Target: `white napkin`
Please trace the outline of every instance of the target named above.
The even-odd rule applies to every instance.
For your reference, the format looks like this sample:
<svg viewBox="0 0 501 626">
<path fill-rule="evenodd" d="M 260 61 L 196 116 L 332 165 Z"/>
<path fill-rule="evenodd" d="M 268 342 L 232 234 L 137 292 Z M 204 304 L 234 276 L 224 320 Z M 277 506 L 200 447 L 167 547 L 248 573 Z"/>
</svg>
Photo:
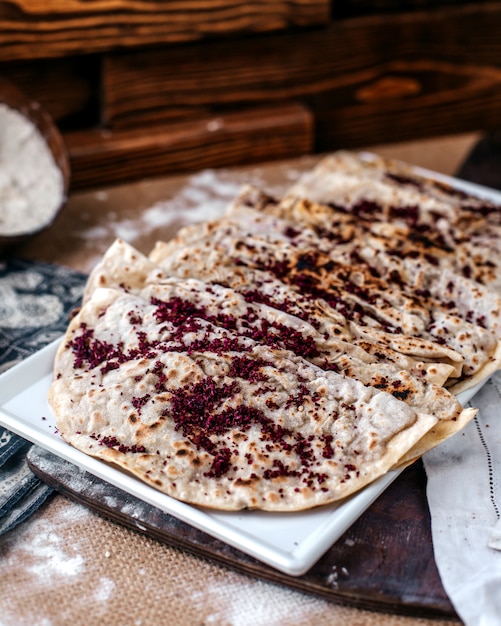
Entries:
<svg viewBox="0 0 501 626">
<path fill-rule="evenodd" d="M 433 545 L 436 563 L 446 592 L 459 616 L 467 626 L 501 626 L 501 373 L 497 372 L 470 401 L 471 405 L 479 408 L 479 414 L 464 430 L 425 455 L 423 459 L 428 479 L 427 495 L 431 516 Z"/>
</svg>

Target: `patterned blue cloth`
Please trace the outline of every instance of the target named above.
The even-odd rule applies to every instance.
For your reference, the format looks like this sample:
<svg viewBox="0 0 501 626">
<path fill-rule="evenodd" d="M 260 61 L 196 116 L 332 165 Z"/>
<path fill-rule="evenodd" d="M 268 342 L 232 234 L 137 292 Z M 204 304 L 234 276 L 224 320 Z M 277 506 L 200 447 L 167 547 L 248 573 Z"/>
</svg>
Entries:
<svg viewBox="0 0 501 626">
<path fill-rule="evenodd" d="M 10 259 L 0 263 L 0 374 L 37 351 L 62 334 L 67 327 L 70 312 L 80 304 L 86 278 L 84 274 L 59 266 L 18 259 Z M 40 507 L 54 491 L 33 475 L 27 464 L 26 455 L 32 444 L 0 426 L 0 535 L 15 527 Z"/>
</svg>

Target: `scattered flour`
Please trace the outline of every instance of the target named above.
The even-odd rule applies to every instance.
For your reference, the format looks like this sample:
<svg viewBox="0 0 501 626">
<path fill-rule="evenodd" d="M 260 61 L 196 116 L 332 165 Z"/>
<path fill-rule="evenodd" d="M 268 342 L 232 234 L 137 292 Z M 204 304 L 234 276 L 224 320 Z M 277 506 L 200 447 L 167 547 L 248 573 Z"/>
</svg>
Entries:
<svg viewBox="0 0 501 626">
<path fill-rule="evenodd" d="M 55 215 L 64 197 L 64 183 L 62 174 L 46 142 L 34 124 L 23 115 L 0 102 L 0 235 L 16 235 L 35 231 L 51 222 Z"/>
<path fill-rule="evenodd" d="M 15 562 L 18 557 L 17 551 L 23 554 L 23 559 L 27 561 L 26 571 L 33 576 L 33 581 L 37 586 L 50 587 L 57 583 L 77 576 L 84 571 L 85 563 L 83 558 L 78 551 L 78 543 L 70 545 L 64 543 L 61 532 L 62 529 L 91 514 L 85 507 L 73 504 L 60 511 L 56 519 L 51 521 L 41 518 L 35 519 L 31 525 L 21 526 L 13 532 L 21 534 L 21 540 L 16 542 L 16 549 L 8 556 Z"/>
<path fill-rule="evenodd" d="M 214 611 L 205 618 L 205 624 L 240 626 L 247 626 L 250 622 L 254 626 L 298 626 L 305 623 L 315 623 L 315 615 L 319 616 L 324 612 L 327 604 L 324 600 L 304 595 L 284 587 L 272 585 L 259 580 L 246 582 L 244 588 L 240 585 L 226 580 L 219 583 L 211 583 L 205 592 L 193 596 L 193 602 L 200 601 L 206 607 L 212 597 L 215 606 L 224 607 Z M 292 605 L 294 610 L 289 610 Z"/>
<path fill-rule="evenodd" d="M 99 581 L 99 586 L 94 592 L 93 596 L 95 601 L 102 602 L 107 602 L 110 598 L 115 588 L 115 582 L 107 577 L 101 577 Z"/>
<path fill-rule="evenodd" d="M 249 167 L 244 170 L 221 169 L 209 169 L 203 170 L 187 178 L 184 186 L 172 197 L 160 200 L 145 208 L 139 207 L 131 214 L 121 216 L 119 212 L 112 210 L 99 212 L 99 223 L 90 222 L 90 214 L 83 209 L 79 214 L 79 220 L 72 236 L 82 240 L 82 244 L 90 254 L 81 270 L 90 272 L 113 240 L 119 238 L 140 249 L 144 247 L 143 242 L 145 238 L 150 241 L 169 240 L 182 226 L 220 218 L 245 185 L 253 185 L 276 197 L 281 197 L 303 172 L 311 167 L 313 161 L 308 157 L 304 157 L 295 168 L 286 163 L 274 165 L 275 182 L 269 182 L 270 171 L 257 166 Z M 97 204 L 109 200 L 109 191 L 97 191 L 92 194 L 92 201 Z"/>
<path fill-rule="evenodd" d="M 249 184 L 265 189 L 272 194 L 279 195 L 285 192 L 291 181 L 297 179 L 300 173 L 298 170 L 287 170 L 283 177 L 288 182 L 281 186 L 270 188 L 264 181 L 262 172 L 258 167 L 249 172 L 237 172 L 221 169 L 206 169 L 190 177 L 184 187 L 172 198 L 160 201 L 145 209 L 135 219 L 117 219 L 117 215 L 111 212 L 107 214 L 105 224 L 80 231 L 79 235 L 83 238 L 89 240 L 120 238 L 132 244 L 139 236 L 158 230 L 167 229 L 174 224 L 180 226 L 218 218 L 223 215 L 228 206 L 238 194 L 244 185 Z M 108 196 L 103 192 L 98 192 L 95 197 L 99 200 L 104 200 Z"/>
<path fill-rule="evenodd" d="M 32 541 L 29 547 L 31 555 L 35 558 L 35 562 L 26 569 L 38 577 L 48 583 L 53 584 L 57 577 L 66 577 L 78 575 L 82 570 L 84 565 L 83 558 L 77 554 L 73 556 L 69 555 L 64 551 L 61 539 L 56 533 L 45 531 L 41 532 L 36 539 Z"/>
<path fill-rule="evenodd" d="M 5 612 L 0 616 L 0 626 L 53 626 L 51 620 L 47 618 L 38 618 L 30 616 L 29 620 L 12 615 L 8 610 L 6 613 L 4 608 L 1 609 Z"/>
<path fill-rule="evenodd" d="M 108 237 L 110 228 L 114 224 L 111 221 L 108 226 L 109 227 L 103 226 L 97 226 L 89 228 L 81 232 L 81 236 L 86 239 L 92 241 L 100 239 L 104 239 Z"/>
</svg>

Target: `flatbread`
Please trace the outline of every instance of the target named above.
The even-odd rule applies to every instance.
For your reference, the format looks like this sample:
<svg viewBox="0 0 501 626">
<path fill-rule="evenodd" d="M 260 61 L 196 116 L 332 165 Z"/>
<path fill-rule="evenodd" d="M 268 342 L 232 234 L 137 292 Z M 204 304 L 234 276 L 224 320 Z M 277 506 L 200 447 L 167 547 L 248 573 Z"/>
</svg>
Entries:
<svg viewBox="0 0 501 626">
<path fill-rule="evenodd" d="M 397 227 L 404 229 L 433 245 L 436 249 L 429 253 L 435 257 L 448 257 L 458 273 L 488 287 L 497 293 L 501 293 L 501 207 L 484 198 L 466 193 L 418 172 L 406 164 L 383 159 L 377 156 L 340 151 L 322 159 L 314 169 L 303 176 L 288 192 L 289 198 L 302 198 L 346 212 L 359 219 L 392 228 Z M 419 251 L 419 244 L 413 236 L 414 251 Z"/>
<path fill-rule="evenodd" d="M 354 336 L 349 336 L 350 331 L 341 325 L 335 314 L 333 318 L 314 302 L 302 299 L 297 293 L 284 290 L 281 282 L 274 282 L 256 272 L 246 274 L 241 266 L 226 275 L 219 272 L 210 288 L 198 279 L 181 279 L 161 275 L 161 270 L 136 250 L 118 239 L 109 249 L 90 277 L 86 297 L 90 297 L 94 285 L 104 285 L 124 289 L 148 298 L 163 299 L 182 298 L 185 307 L 197 306 L 200 313 L 215 319 L 222 319 L 220 310 L 224 310 L 227 327 L 231 316 L 231 326 L 238 324 L 238 331 L 253 335 L 256 326 L 261 329 L 271 323 L 279 325 L 282 334 L 286 335 L 286 343 L 280 347 L 293 347 L 309 345 L 309 354 L 303 349 L 300 355 L 325 368 L 329 361 L 338 372 L 361 381 L 365 384 L 388 391 L 417 410 L 433 413 L 441 421 L 422 441 L 418 442 L 402 461 L 419 456 L 452 433 L 461 429 L 472 416 L 472 411 L 460 412 L 456 399 L 440 387 L 447 379 L 450 368 L 442 364 L 418 362 L 378 344 L 361 342 L 357 344 Z M 126 269 L 127 283 L 123 283 L 120 268 Z M 314 340 L 313 351 L 307 339 Z M 262 332 L 258 334 L 262 342 L 264 338 Z M 299 333 L 303 341 L 297 342 Z M 222 283 L 227 284 L 231 289 L 223 287 Z"/>
<path fill-rule="evenodd" d="M 334 372 L 326 372 L 288 351 L 272 349 L 203 320 L 119 290 L 98 289 L 71 322 L 55 361 L 55 375 L 49 396 L 62 437 L 81 451 L 125 468 L 149 484 L 181 500 L 195 504 L 231 510 L 251 508 L 279 511 L 298 510 L 344 498 L 386 472 L 437 422 L 437 417 L 417 412 L 391 395 Z"/>
<path fill-rule="evenodd" d="M 475 321 L 448 312 L 447 306 L 414 293 L 408 294 L 382 279 L 373 276 L 370 269 L 360 264 L 337 261 L 327 252 L 318 251 L 318 247 L 308 247 L 282 235 L 264 236 L 255 233 L 260 229 L 266 231 L 266 215 L 256 216 L 257 228 L 252 222 L 251 210 L 246 206 L 242 212 L 233 211 L 220 221 L 191 227 L 181 231 L 178 237 L 165 245 L 159 242 L 149 257 L 172 275 L 187 272 L 193 275 L 201 272 L 205 280 L 212 269 L 219 271 L 223 265 L 239 265 L 266 272 L 286 284 L 289 288 L 325 302 L 344 316 L 367 341 L 388 342 L 389 347 L 421 359 L 444 359 L 448 364 L 461 363 L 461 372 L 457 372 L 453 384 L 465 384 L 489 362 L 497 346 L 497 337 Z"/>
<path fill-rule="evenodd" d="M 282 224 L 282 231 L 294 232 L 290 242 L 296 247 L 303 247 L 307 250 L 313 247 L 349 268 L 355 264 L 359 273 L 365 268 L 365 275 L 375 274 L 385 280 L 389 286 L 419 302 L 424 309 L 432 312 L 435 331 L 442 333 L 449 346 L 458 350 L 465 358 L 463 378 L 448 384 L 457 392 L 470 388 L 501 366 L 499 359 L 494 357 L 501 332 L 501 297 L 495 292 L 454 270 L 449 258 L 440 259 L 429 246 L 424 250 L 415 245 L 409 232 L 384 224 L 380 229 L 328 206 L 291 198 L 267 208 L 282 219 L 289 217 L 296 226 L 296 231 L 292 231 L 292 225 Z M 250 221 L 248 199 L 245 195 L 245 220 Z M 401 250 L 405 246 L 411 256 L 407 259 Z M 261 217 L 259 230 L 263 230 L 263 221 Z M 233 210 L 233 216 L 238 215 L 238 211 Z M 378 234 L 384 229 L 384 237 Z"/>
<path fill-rule="evenodd" d="M 501 365 L 501 283 L 498 261 L 490 263 L 485 246 L 501 251 L 501 213 L 497 207 L 377 157 L 339 153 L 325 159 L 279 199 L 247 185 L 220 219 L 185 227 L 170 242 L 159 242 L 147 257 L 122 240 L 115 241 L 89 276 L 81 309 L 71 321 L 56 358 L 49 398 L 62 438 L 85 453 L 120 466 L 152 486 L 184 502 L 225 510 L 252 508 L 274 511 L 298 511 L 345 498 L 394 468 L 402 468 L 460 430 L 475 416 L 476 408 L 463 409 L 454 394 L 471 387 Z"/>
<path fill-rule="evenodd" d="M 481 324 L 497 334 L 501 334 L 501 299 L 494 287 L 485 277 L 478 279 L 477 274 L 472 268 L 478 268 L 478 275 L 484 270 L 492 273 L 495 264 L 487 260 L 496 251 L 483 246 L 483 262 L 470 248 L 467 252 L 468 261 L 459 254 L 458 246 L 450 248 L 439 242 L 434 243 L 428 231 L 422 232 L 401 224 L 375 221 L 354 215 L 347 209 L 289 196 L 281 202 L 270 205 L 263 209 L 266 213 L 289 221 L 296 226 L 297 234 L 293 239 L 296 245 L 310 246 L 314 245 L 340 262 L 364 264 L 377 274 L 411 295 L 417 291 L 419 297 L 430 303 L 430 308 L 440 304 L 449 311 L 456 311 L 460 316 L 481 319 Z M 246 192 L 241 202 L 249 202 Z"/>
<path fill-rule="evenodd" d="M 417 410 L 432 413 L 440 419 L 448 419 L 459 414 L 459 407 L 456 399 L 441 387 L 449 371 L 446 367 L 428 366 L 410 359 L 396 359 L 389 354 L 374 354 L 353 343 L 349 337 L 338 332 L 339 325 L 332 326 L 325 319 L 321 329 L 314 319 L 308 321 L 306 314 L 300 317 L 271 304 L 273 299 L 268 299 L 268 303 L 256 302 L 245 293 L 217 283 L 209 284 L 194 278 L 179 278 L 162 276 L 161 271 L 145 257 L 124 242 L 115 241 L 91 276 L 85 294 L 86 301 L 92 297 L 96 284 L 133 293 L 149 301 L 159 301 L 190 311 L 194 315 L 273 348 L 291 351 L 324 370 L 337 372 L 393 394 Z M 127 273 L 127 284 L 122 281 L 122 274 Z M 132 258 L 135 264 L 127 265 Z"/>
</svg>

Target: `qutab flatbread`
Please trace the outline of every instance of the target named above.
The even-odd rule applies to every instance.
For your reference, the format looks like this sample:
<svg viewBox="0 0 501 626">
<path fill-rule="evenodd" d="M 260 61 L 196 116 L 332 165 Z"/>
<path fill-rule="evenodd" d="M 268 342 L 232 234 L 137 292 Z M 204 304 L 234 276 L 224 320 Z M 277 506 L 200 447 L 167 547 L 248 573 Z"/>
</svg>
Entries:
<svg viewBox="0 0 501 626">
<path fill-rule="evenodd" d="M 89 277 L 81 310 L 72 320 L 58 352 L 49 397 L 62 438 L 85 453 L 118 465 L 152 486 L 184 502 L 226 510 L 253 508 L 275 511 L 298 511 L 345 498 L 394 468 L 402 468 L 463 428 L 477 411 L 461 407 L 453 393 L 469 388 L 501 364 L 499 272 L 496 261 L 490 265 L 482 247 L 489 241 L 498 246 L 501 223 L 498 207 L 381 160 L 341 152 L 324 160 L 296 184 L 284 198 L 278 199 L 246 186 L 220 219 L 186 227 L 171 241 L 158 243 L 147 257 L 121 240 L 114 242 Z"/>
<path fill-rule="evenodd" d="M 448 257 L 458 274 L 476 281 L 501 294 L 501 211 L 499 206 L 484 198 L 471 195 L 451 186 L 418 173 L 406 164 L 383 159 L 374 155 L 362 155 L 341 151 L 325 158 L 311 171 L 304 174 L 288 192 L 288 199 L 303 198 L 349 214 L 360 220 L 388 228 L 399 227 L 412 233 L 410 241 L 418 253 L 420 246 L 419 240 L 433 246 L 429 256 Z"/>
<path fill-rule="evenodd" d="M 406 226 L 366 219 L 341 208 L 287 196 L 281 203 L 267 207 L 265 211 L 304 228 L 292 239 L 298 246 L 316 245 L 318 249 L 329 254 L 340 262 L 351 263 L 356 262 L 365 266 L 374 274 L 382 277 L 391 284 L 409 294 L 416 294 L 432 307 L 438 304 L 445 308 L 473 321 L 478 320 L 479 324 L 499 334 L 501 327 L 501 300 L 492 283 L 474 278 L 478 273 L 466 271 L 466 261 L 458 255 L 458 251 L 432 241 L 429 235 Z M 489 267 L 491 272 L 495 264 L 487 260 L 481 263 L 477 256 L 470 251 L 468 257 L 470 265 L 480 270 Z M 492 255 L 492 250 L 484 248 L 483 256 Z"/>
<path fill-rule="evenodd" d="M 419 456 L 445 438 L 462 429 L 472 416 L 473 411 L 461 411 L 456 399 L 440 387 L 447 378 L 449 372 L 443 364 L 418 362 L 375 344 L 365 344 L 366 351 L 348 336 L 349 331 L 339 324 L 340 319 L 328 317 L 322 309 L 316 310 L 311 300 L 303 300 L 295 294 L 283 290 L 280 284 L 267 281 L 254 272 L 245 282 L 242 276 L 236 281 L 236 273 L 228 274 L 224 280 L 220 273 L 217 282 L 209 286 L 197 279 L 178 279 L 162 275 L 161 270 L 148 259 L 124 242 L 117 240 L 109 249 L 90 277 L 85 298 L 90 298 L 97 285 L 124 289 L 147 298 L 165 301 L 176 299 L 177 304 L 203 317 L 226 322 L 226 327 L 237 327 L 240 332 L 271 345 L 299 350 L 302 357 L 379 389 L 384 389 L 416 410 L 433 414 L 440 420 L 397 464 L 405 464 Z M 222 282 L 231 282 L 234 289 L 222 287 Z M 124 272 L 119 269 L 125 269 L 127 284 L 121 282 Z M 252 286 L 252 291 L 246 291 L 245 285 Z"/>
<path fill-rule="evenodd" d="M 458 401 L 441 387 L 449 370 L 409 359 L 392 359 L 390 354 L 374 355 L 353 343 L 339 329 L 339 324 L 329 324 L 327 317 L 320 328 L 315 319 L 308 320 L 306 315 L 299 317 L 274 305 L 271 297 L 266 304 L 247 294 L 217 283 L 208 284 L 198 279 L 186 278 L 162 277 L 159 269 L 155 268 L 148 259 L 121 241 L 117 241 L 104 256 L 102 263 L 96 267 L 86 291 L 86 300 L 92 296 L 93 285 L 97 283 L 139 295 L 148 301 L 162 302 L 166 306 L 178 309 L 271 347 L 291 351 L 327 371 L 334 371 L 358 380 L 363 383 L 391 393 L 417 410 L 432 413 L 439 419 L 447 419 L 460 413 Z M 128 267 L 127 262 L 131 257 L 135 259 L 136 275 L 132 267 L 128 273 L 127 288 L 121 281 L 119 267 Z"/>
<path fill-rule="evenodd" d="M 416 412 L 390 394 L 365 386 L 356 380 L 322 370 L 290 352 L 271 349 L 207 322 L 117 290 L 99 289 L 73 320 L 56 358 L 55 378 L 49 394 L 62 437 L 88 454 L 120 465 L 155 487 L 187 502 L 224 509 L 258 508 L 280 511 L 298 510 L 344 498 L 389 470 L 438 420 L 434 416 Z"/>
<path fill-rule="evenodd" d="M 447 385 L 458 392 L 472 386 L 500 367 L 497 351 L 498 338 L 501 333 L 501 298 L 496 292 L 456 271 L 449 256 L 442 258 L 436 248 L 423 242 L 421 237 L 414 238 L 404 228 L 370 223 L 331 207 L 306 201 L 288 198 L 281 203 L 270 204 L 266 210 L 282 220 L 281 231 L 289 233 L 289 244 L 311 255 L 312 248 L 325 254 L 349 271 L 349 277 L 355 276 L 359 284 L 369 285 L 374 275 L 385 280 L 387 287 L 375 289 L 386 296 L 393 290 L 399 294 L 411 298 L 411 307 L 418 303 L 431 314 L 429 325 L 438 341 L 443 340 L 465 357 L 462 375 Z M 252 219 L 259 222 L 256 232 L 262 231 L 267 218 L 253 217 L 248 207 L 248 192 L 243 192 L 244 209 L 233 206 L 231 213 L 232 221 L 252 223 Z"/>
<path fill-rule="evenodd" d="M 178 249 L 170 241 L 163 250 L 162 243 L 157 245 L 150 257 L 170 273 L 179 274 L 189 268 L 191 274 L 201 272 L 206 280 L 212 268 L 219 272 L 222 265 L 243 266 L 262 271 L 284 283 L 288 288 L 324 302 L 347 319 L 366 340 L 376 340 L 394 349 L 416 357 L 438 359 L 443 355 L 444 362 L 462 364 L 455 376 L 455 385 L 461 379 L 469 378 L 489 362 L 497 346 L 497 337 L 482 326 L 449 312 L 447 306 L 425 300 L 417 294 L 407 294 L 382 278 L 373 276 L 369 268 L 360 263 L 345 263 L 335 260 L 329 253 L 318 251 L 318 247 L 299 245 L 291 238 L 257 235 L 253 226 L 249 226 L 251 217 L 250 210 L 246 208 L 246 220 L 240 214 L 237 221 L 233 212 L 215 224 L 197 226 L 200 237 L 195 239 L 195 226 L 188 229 L 189 244 L 183 245 L 184 230 L 177 238 Z M 261 216 L 261 223 L 266 222 L 266 216 Z"/>
</svg>

